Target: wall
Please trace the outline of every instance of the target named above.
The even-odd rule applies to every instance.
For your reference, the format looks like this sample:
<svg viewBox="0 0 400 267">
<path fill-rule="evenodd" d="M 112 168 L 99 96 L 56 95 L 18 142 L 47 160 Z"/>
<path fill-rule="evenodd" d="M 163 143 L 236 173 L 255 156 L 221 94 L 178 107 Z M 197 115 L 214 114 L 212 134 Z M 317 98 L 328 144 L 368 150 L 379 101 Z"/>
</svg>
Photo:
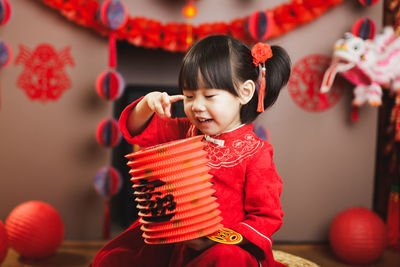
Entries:
<svg viewBox="0 0 400 267">
<path fill-rule="evenodd" d="M 60 213 L 65 223 L 67 239 L 100 239 L 103 216 L 103 199 L 93 189 L 92 177 L 98 169 L 109 162 L 108 150 L 98 146 L 95 139 L 95 129 L 100 121 L 111 114 L 111 105 L 98 97 L 94 89 L 94 82 L 98 74 L 107 68 L 108 61 L 108 43 L 106 39 L 87 29 L 70 22 L 53 10 L 38 1 L 26 0 L 11 1 L 13 9 L 13 16 L 9 23 L 0 28 L 1 39 L 9 43 L 13 50 L 15 60 L 21 44 L 33 51 L 39 44 L 48 43 L 58 51 L 71 45 L 71 55 L 75 62 L 75 67 L 66 66 L 65 70 L 72 82 L 72 87 L 63 93 L 57 101 L 40 102 L 30 100 L 22 89 L 16 86 L 18 77 L 22 72 L 24 66 L 11 64 L 1 71 L 2 105 L 0 112 L 0 178 L 0 219 L 4 221 L 11 210 L 22 202 L 35 199 L 44 201 L 54 206 Z"/>
<path fill-rule="evenodd" d="M 72 88 L 64 93 L 58 101 L 45 103 L 30 100 L 21 89 L 15 85 L 23 67 L 12 65 L 1 71 L 2 107 L 0 111 L 1 134 L 0 143 L 0 219 L 4 221 L 12 208 L 23 201 L 38 199 L 51 203 L 61 214 L 65 222 L 67 239 L 99 239 L 101 234 L 103 207 L 103 199 L 93 190 L 92 177 L 99 167 L 107 164 L 109 160 L 108 150 L 100 148 L 95 141 L 94 132 L 99 121 L 112 113 L 110 105 L 96 96 L 93 85 L 98 74 L 107 68 L 107 40 L 88 29 L 83 28 L 68 21 L 38 1 L 20 0 L 13 1 L 14 15 L 11 21 L 0 29 L 1 38 L 10 44 L 16 55 L 19 51 L 18 45 L 22 44 L 32 49 L 42 43 L 49 43 L 59 51 L 68 45 L 72 46 L 71 53 L 76 63 L 74 67 L 65 67 L 72 81 Z M 362 108 L 360 122 L 353 124 L 348 123 L 348 111 L 351 95 L 349 90 L 335 107 L 323 113 L 311 113 L 304 111 L 295 105 L 288 94 L 288 90 L 284 89 L 276 105 L 258 121 L 268 127 L 275 150 L 275 162 L 284 183 L 282 202 L 285 213 L 283 228 L 275 235 L 275 240 L 312 241 L 325 240 L 330 221 L 337 212 L 349 206 L 360 205 L 371 207 L 372 201 L 376 134 L 377 110 L 367 106 Z M 380 27 L 383 2 L 369 8 L 362 8 L 356 0 L 351 0 L 333 9 L 315 21 L 269 42 L 281 45 L 287 49 L 294 63 L 303 57 L 314 53 L 330 55 L 334 41 L 348 31 L 355 20 L 364 15 L 373 18 Z M 119 67 L 128 84 L 176 85 L 181 54 L 131 47 L 132 51 L 119 57 Z M 237 0 L 197 1 L 199 12 L 193 23 L 209 21 L 227 21 L 278 5 L 288 1 Z M 151 17 L 163 21 L 183 21 L 181 13 L 183 1 L 173 0 L 124 1 L 131 15 Z"/>
</svg>

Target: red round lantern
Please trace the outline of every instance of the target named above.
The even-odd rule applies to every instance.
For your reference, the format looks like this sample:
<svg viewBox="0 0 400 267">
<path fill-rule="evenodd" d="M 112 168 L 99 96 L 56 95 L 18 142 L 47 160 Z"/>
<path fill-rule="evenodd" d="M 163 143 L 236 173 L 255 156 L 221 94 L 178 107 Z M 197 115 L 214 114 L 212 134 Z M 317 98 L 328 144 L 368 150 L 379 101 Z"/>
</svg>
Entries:
<svg viewBox="0 0 400 267">
<path fill-rule="evenodd" d="M 365 208 L 359 207 L 347 209 L 339 213 L 332 222 L 329 235 L 330 245 L 337 257 L 350 264 L 367 264 L 373 262 L 382 256 L 386 248 L 387 240 L 385 224 L 381 218 L 375 213 Z"/>
<path fill-rule="evenodd" d="M 374 21 L 368 18 L 360 18 L 353 24 L 352 29 L 352 34 L 361 38 L 365 40 L 369 39 L 373 39 L 375 35 L 376 27 Z"/>
<path fill-rule="evenodd" d="M 31 259 L 39 259 L 47 257 L 53 254 L 63 241 L 65 229 L 61 216 L 53 207 L 46 203 L 41 201 L 29 201 L 21 204 L 14 208 L 6 219 L 5 226 L 8 234 L 10 246 L 22 256 Z"/>
<path fill-rule="evenodd" d="M 126 23 L 128 19 L 128 13 L 123 3 L 122 3 L 118 0 L 106 0 L 100 5 L 99 10 L 100 20 L 104 25 L 112 30 L 117 30 L 123 27 Z"/>
<path fill-rule="evenodd" d="M 118 125 L 117 121 L 113 119 L 103 119 L 105 120 L 101 121 L 97 128 L 96 133 L 96 138 L 99 144 L 106 147 L 113 147 L 119 143 L 121 136 Z"/>
<path fill-rule="evenodd" d="M 7 233 L 3 224 L 1 220 L 0 223 L 0 265 L 4 260 L 7 254 L 8 250 L 8 238 Z"/>
<path fill-rule="evenodd" d="M 96 191 L 100 194 L 106 197 L 110 197 L 118 193 L 120 190 L 122 186 L 122 179 L 120 174 L 115 168 L 108 166 L 110 167 L 104 167 L 97 171 L 94 178 L 94 186 Z"/>
<path fill-rule="evenodd" d="M 379 0 L 359 0 L 360 3 L 365 6 L 371 6 L 377 3 Z"/>
<path fill-rule="evenodd" d="M 10 4 L 8 0 L 0 0 L 0 26 L 5 24 L 10 20 L 12 13 L 11 5 Z"/>
<path fill-rule="evenodd" d="M 246 27 L 248 32 L 252 38 L 256 41 L 263 41 L 267 39 L 271 34 L 275 26 L 274 20 L 273 19 L 270 13 L 268 12 L 257 11 L 250 15 L 246 23 Z"/>
<path fill-rule="evenodd" d="M 109 71 L 105 71 L 101 73 L 98 77 L 96 81 L 96 91 L 100 97 L 101 97 L 108 100 L 113 100 L 118 98 L 122 95 L 124 88 L 125 85 L 123 77 L 116 71 L 113 70 Z"/>
<path fill-rule="evenodd" d="M 0 69 L 7 67 L 11 61 L 12 57 L 12 52 L 11 48 L 6 42 L 2 41 L 0 41 Z"/>
</svg>

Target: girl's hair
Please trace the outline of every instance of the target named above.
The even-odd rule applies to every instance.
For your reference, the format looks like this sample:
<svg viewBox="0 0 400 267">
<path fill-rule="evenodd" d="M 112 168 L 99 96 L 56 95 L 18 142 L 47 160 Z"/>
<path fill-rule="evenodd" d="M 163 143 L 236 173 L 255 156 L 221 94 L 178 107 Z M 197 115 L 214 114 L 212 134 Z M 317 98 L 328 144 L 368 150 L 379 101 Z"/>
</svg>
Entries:
<svg viewBox="0 0 400 267">
<path fill-rule="evenodd" d="M 242 42 L 232 37 L 225 35 L 212 35 L 201 40 L 196 43 L 189 49 L 184 58 L 181 67 L 179 77 L 179 86 L 180 90 L 195 90 L 199 88 L 213 88 L 226 90 L 238 97 L 237 89 L 240 84 L 248 80 L 254 81 L 257 90 L 261 81 L 259 79 L 261 68 L 257 67 L 253 64 L 253 58 L 250 49 Z M 289 56 L 284 49 L 278 46 L 271 46 L 273 56 L 265 62 L 266 72 L 266 82 L 264 104 L 265 109 L 271 106 L 276 100 L 282 87 L 286 84 L 290 76 L 291 64 Z M 258 98 L 258 94 L 255 93 L 249 103 L 241 107 L 240 115 L 241 123 L 250 123 L 260 114 L 257 110 Z"/>
</svg>

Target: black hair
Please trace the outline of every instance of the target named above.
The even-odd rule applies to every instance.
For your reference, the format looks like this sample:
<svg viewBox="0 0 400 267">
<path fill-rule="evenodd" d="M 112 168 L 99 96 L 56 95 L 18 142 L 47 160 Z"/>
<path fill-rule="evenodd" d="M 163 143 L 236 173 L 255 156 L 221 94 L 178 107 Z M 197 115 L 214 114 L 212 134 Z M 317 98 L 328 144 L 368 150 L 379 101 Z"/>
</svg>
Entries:
<svg viewBox="0 0 400 267">
<path fill-rule="evenodd" d="M 199 41 L 191 46 L 183 59 L 179 75 L 179 86 L 180 90 L 195 90 L 201 87 L 206 88 L 214 88 L 226 90 L 238 97 L 237 87 L 242 83 L 248 80 L 253 80 L 257 88 L 260 83 L 259 79 L 261 68 L 254 65 L 251 50 L 242 42 L 232 37 L 225 35 L 211 35 Z M 273 105 L 278 97 L 280 90 L 288 81 L 290 75 L 291 65 L 290 58 L 284 49 L 278 46 L 271 46 L 273 56 L 267 60 L 265 64 L 266 70 L 266 85 L 264 103 L 265 109 Z M 258 94 L 255 92 L 251 100 L 241 108 L 240 117 L 242 123 L 251 123 L 261 113 L 257 112 Z"/>
</svg>

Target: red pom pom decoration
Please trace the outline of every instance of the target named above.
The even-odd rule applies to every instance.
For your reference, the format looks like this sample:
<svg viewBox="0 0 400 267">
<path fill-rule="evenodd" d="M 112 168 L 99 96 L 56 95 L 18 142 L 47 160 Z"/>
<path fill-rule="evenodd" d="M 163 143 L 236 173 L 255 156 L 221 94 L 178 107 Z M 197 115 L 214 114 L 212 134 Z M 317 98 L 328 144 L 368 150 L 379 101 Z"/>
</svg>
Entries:
<svg viewBox="0 0 400 267">
<path fill-rule="evenodd" d="M 99 12 L 101 21 L 104 25 L 112 30 L 117 30 L 123 27 L 126 23 L 128 18 L 128 14 L 126 9 L 124 5 L 118 0 L 105 0 L 100 6 L 100 10 Z"/>
<path fill-rule="evenodd" d="M 10 246 L 22 256 L 31 259 L 39 259 L 47 257 L 53 254 L 63 241 L 65 229 L 62 219 L 58 212 L 50 205 L 41 201 L 29 201 L 21 204 L 14 208 L 6 219 L 5 226 L 8 234 Z"/>
<path fill-rule="evenodd" d="M 359 0 L 360 3 L 365 6 L 371 6 L 377 3 L 379 0 Z"/>
<path fill-rule="evenodd" d="M 8 238 L 7 233 L 3 224 L 1 220 L 0 223 L 0 265 L 4 260 L 7 254 L 8 250 Z"/>
<path fill-rule="evenodd" d="M 10 47 L 6 42 L 2 41 L 0 41 L 0 69 L 4 68 L 9 65 L 10 61 L 11 63 L 12 55 L 12 51 Z"/>
<path fill-rule="evenodd" d="M 125 85 L 123 77 L 116 71 L 112 70 L 110 71 L 105 71 L 101 73 L 98 77 L 96 81 L 96 90 L 99 96 L 105 99 L 109 100 L 113 100 L 119 98 L 123 93 Z"/>
<path fill-rule="evenodd" d="M 362 18 L 360 19 L 359 19 L 353 24 L 352 29 L 352 34 L 361 38 L 365 40 L 369 39 L 373 39 L 375 35 L 376 27 L 374 21 L 368 18 Z"/>
<path fill-rule="evenodd" d="M 332 222 L 329 235 L 330 245 L 337 257 L 350 264 L 368 264 L 373 262 L 380 258 L 386 249 L 387 239 L 385 224 L 381 218 L 375 213 L 365 208 L 359 207 L 355 207 L 343 211 L 336 216 Z"/>
<path fill-rule="evenodd" d="M 272 33 L 275 26 L 275 25 L 274 21 L 270 13 L 263 12 L 259 11 L 258 11 L 250 15 L 247 21 L 246 26 L 248 32 L 251 37 L 256 41 L 263 41 L 267 39 L 271 34 Z"/>
<path fill-rule="evenodd" d="M 113 147 L 119 143 L 121 136 L 118 125 L 117 121 L 113 119 L 105 119 L 98 125 L 96 133 L 96 138 L 99 144 L 106 147 Z"/>
<path fill-rule="evenodd" d="M 94 180 L 94 185 L 95 189 L 99 194 L 104 196 L 106 197 L 110 197 L 118 193 L 120 190 L 122 186 L 122 179 L 120 174 L 115 168 L 111 167 L 104 167 L 97 171 L 95 175 Z"/>
<path fill-rule="evenodd" d="M 0 26 L 5 24 L 10 20 L 12 13 L 11 5 L 10 5 L 8 0 L 0 0 Z"/>
</svg>

